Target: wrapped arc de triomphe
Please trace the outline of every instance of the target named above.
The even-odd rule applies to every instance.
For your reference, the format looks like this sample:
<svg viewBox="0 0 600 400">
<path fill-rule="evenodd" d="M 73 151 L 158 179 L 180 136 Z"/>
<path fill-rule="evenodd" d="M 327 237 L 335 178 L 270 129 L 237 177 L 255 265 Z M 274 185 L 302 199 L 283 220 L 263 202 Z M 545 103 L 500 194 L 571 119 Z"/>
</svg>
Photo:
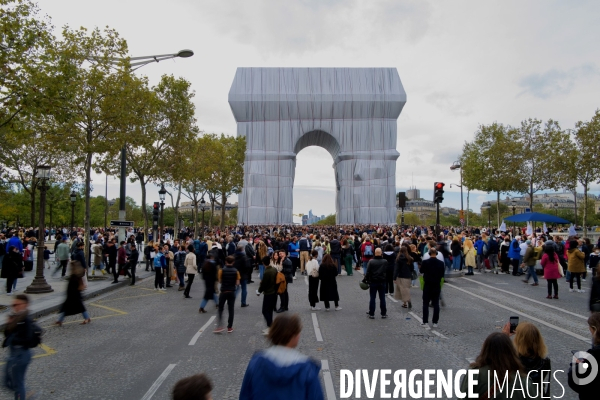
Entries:
<svg viewBox="0 0 600 400">
<path fill-rule="evenodd" d="M 292 224 L 292 216 L 296 155 L 307 146 L 321 146 L 331 154 L 335 171 L 337 224 L 393 224 L 396 220 L 395 182 L 396 161 L 399 156 L 397 149 L 397 119 L 406 101 L 406 95 L 396 68 L 238 68 L 229 93 L 229 103 L 237 123 L 237 135 L 246 137 L 247 147 L 244 168 L 244 184 L 238 205 L 238 223 L 247 225 L 262 224 Z"/>
</svg>

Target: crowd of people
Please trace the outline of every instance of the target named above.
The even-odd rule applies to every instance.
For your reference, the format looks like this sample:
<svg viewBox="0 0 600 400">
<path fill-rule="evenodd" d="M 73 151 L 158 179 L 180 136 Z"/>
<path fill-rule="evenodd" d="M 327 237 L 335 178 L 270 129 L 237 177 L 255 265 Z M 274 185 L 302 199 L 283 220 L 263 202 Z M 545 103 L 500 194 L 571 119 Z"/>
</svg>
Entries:
<svg viewBox="0 0 600 400">
<path fill-rule="evenodd" d="M 56 324 L 61 325 L 65 316 L 83 313 L 83 324 L 91 323 L 80 294 L 87 284 L 86 275 L 113 273 L 113 283 L 118 283 L 121 276 L 130 278 L 130 285 L 135 285 L 136 268 L 140 262 L 155 274 L 154 288 L 161 291 L 176 286 L 185 299 L 191 299 L 190 290 L 197 274 L 204 281 L 204 295 L 199 304 L 199 313 L 206 313 L 209 301 L 214 301 L 218 316 L 215 334 L 234 332 L 235 299 L 240 298 L 240 307 L 249 307 L 248 285 L 259 279 L 256 295 L 262 297 L 262 313 L 266 326 L 263 332 L 275 346 L 251 360 L 242 388 L 243 398 L 263 398 L 264 390 L 275 383 L 256 372 L 277 365 L 277 359 L 289 357 L 300 333 L 298 317 L 286 314 L 290 309 L 289 286 L 300 276 L 306 276 L 308 283 L 307 307 L 312 311 L 329 310 L 342 311 L 337 279 L 342 275 L 350 276 L 362 272 L 361 287 L 369 291 L 368 319 L 375 319 L 378 298 L 381 318 L 388 318 L 386 295 L 401 301 L 402 308 L 413 308 L 410 287 L 422 286 L 423 325 L 429 328 L 429 308 L 433 308 L 432 328 L 439 326 L 443 279 L 454 272 L 472 276 L 476 273 L 511 274 L 534 286 L 538 286 L 540 273 L 547 280 L 548 299 L 558 299 L 558 281 L 565 278 L 571 292 L 584 293 L 581 285 L 591 273 L 593 280 L 588 309 L 593 313 L 588 322 L 594 339 L 591 354 L 600 352 L 598 337 L 600 304 L 600 276 L 596 277 L 600 256 L 600 243 L 593 246 L 588 238 L 517 234 L 513 236 L 510 232 L 487 232 L 483 229 L 444 229 L 437 235 L 427 227 L 402 228 L 397 226 L 307 227 L 289 226 L 271 227 L 237 226 L 221 231 L 217 228 L 197 234 L 191 228 L 175 232 L 168 229 L 161 233 L 159 240 L 145 242 L 142 230 L 129 230 L 123 241 L 114 231 L 94 230 L 88 260 L 84 255 L 83 232 L 56 232 L 54 249 L 46 255 L 54 254 L 56 261 L 55 273 L 65 275 L 70 265 L 67 297 Z M 480 355 L 471 367 L 481 370 L 503 368 L 511 373 L 523 373 L 549 363 L 541 335 L 534 325 L 523 323 L 516 328 L 513 344 L 506 340 L 511 332 L 491 334 L 484 343 Z M 27 249 L 35 246 L 35 237 L 8 232 L 0 237 L 3 250 L 2 277 L 7 279 L 7 293 L 14 293 L 16 282 L 26 269 Z M 321 386 L 303 382 L 304 388 L 317 396 Z M 312 371 L 311 361 L 296 355 L 307 363 L 301 367 Z M 20 305 L 29 302 L 20 295 L 13 300 Z M 228 311 L 227 323 L 222 320 L 226 304 Z M 197 377 L 206 389 L 206 378 Z M 579 398 L 588 398 L 583 391 Z M 277 326 L 280 320 L 285 329 Z"/>
</svg>

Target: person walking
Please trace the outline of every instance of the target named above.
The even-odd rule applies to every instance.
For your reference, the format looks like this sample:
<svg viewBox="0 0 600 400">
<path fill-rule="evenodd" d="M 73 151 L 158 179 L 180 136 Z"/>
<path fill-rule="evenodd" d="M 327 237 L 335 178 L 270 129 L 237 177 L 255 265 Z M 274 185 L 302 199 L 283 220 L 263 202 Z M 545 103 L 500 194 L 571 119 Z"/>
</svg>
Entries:
<svg viewBox="0 0 600 400">
<path fill-rule="evenodd" d="M 70 250 L 69 246 L 66 242 L 67 240 L 66 236 L 61 239 L 61 243 L 58 246 L 55 252 L 59 261 L 59 264 L 54 271 L 53 275 L 60 270 L 62 270 L 61 276 L 64 277 L 66 273 L 67 267 L 70 257 Z"/>
<path fill-rule="evenodd" d="M 394 264 L 393 281 L 396 287 L 396 290 L 394 298 L 403 302 L 402 308 L 412 308 L 410 290 L 413 266 L 413 260 L 409 253 L 408 254 L 407 246 L 402 245 Z"/>
<path fill-rule="evenodd" d="M 397 257 L 397 253 L 395 252 L 393 247 L 391 244 L 387 244 L 382 255 L 382 257 L 388 262 L 386 273 L 386 294 L 393 295 L 394 293 L 394 278 L 395 262 Z"/>
<path fill-rule="evenodd" d="M 377 294 L 379 293 L 381 317 L 385 319 L 387 316 L 387 311 L 385 295 L 386 281 L 387 261 L 382 256 L 382 252 L 380 248 L 374 249 L 374 257 L 367 262 L 366 271 L 363 281 L 364 282 L 369 284 L 370 296 L 369 310 L 367 313 L 370 319 L 374 319 L 376 304 L 375 302 Z"/>
<path fill-rule="evenodd" d="M 535 266 L 537 261 L 537 256 L 536 258 L 535 250 L 530 239 L 525 242 L 527 246 L 521 267 L 522 268 L 526 266 L 527 270 L 526 279 L 523 280 L 524 283 L 528 284 L 529 278 L 533 277 L 534 282 L 531 286 L 538 286 L 538 278 L 535 270 Z"/>
<path fill-rule="evenodd" d="M 353 276 L 353 267 L 354 249 L 347 239 L 342 240 L 341 255 L 341 260 L 346 270 L 347 276 Z"/>
<path fill-rule="evenodd" d="M 154 250 L 154 243 L 151 241 L 149 241 L 147 246 L 144 249 L 144 255 L 146 263 L 146 266 L 145 271 L 153 270 L 153 266 L 154 256 L 155 255 Z"/>
<path fill-rule="evenodd" d="M 124 271 L 127 260 L 126 243 L 125 241 L 121 241 L 120 246 L 117 251 L 117 262 L 118 268 L 113 269 L 113 276 L 114 280 L 113 280 L 112 284 L 118 283 L 118 278 L 121 271 Z"/>
<path fill-rule="evenodd" d="M 360 248 L 361 258 L 363 269 L 363 274 L 366 275 L 368 263 L 372 259 L 374 255 L 375 247 L 373 243 L 372 244 L 371 239 L 368 235 L 365 240 L 362 244 Z"/>
<path fill-rule="evenodd" d="M 85 275 L 85 269 L 80 260 L 75 258 L 71 263 L 71 268 L 67 290 L 67 294 L 65 302 L 62 304 L 57 321 L 54 323 L 59 326 L 62 326 L 65 316 L 75 315 L 81 313 L 83 316 L 84 320 L 81 324 L 83 325 L 91 323 L 91 319 L 83 303 L 81 293 L 85 288 L 85 284 L 82 277 Z M 78 248 L 83 248 L 83 242 L 78 243 Z"/>
<path fill-rule="evenodd" d="M 4 339 L 2 347 L 10 349 L 6 362 L 4 380 L 4 385 L 15 393 L 14 399 L 26 399 L 27 396 L 25 382 L 25 375 L 32 358 L 30 348 L 36 347 L 37 343 L 34 347 L 34 326 L 28 310 L 29 302 L 28 296 L 24 294 L 17 294 L 12 302 L 10 310 L 4 330 Z M 19 257 L 22 257 L 17 248 L 12 246 L 9 248 L 14 248 Z M 9 253 L 14 251 L 9 249 Z"/>
<path fill-rule="evenodd" d="M 272 266 L 268 256 L 259 261 L 266 266 L 259 287 L 256 292 L 259 297 L 261 293 L 264 293 L 262 309 L 262 313 L 266 321 L 267 327 L 263 332 L 264 335 L 268 335 L 271 326 L 273 321 L 273 314 L 277 297 L 277 287 L 276 280 L 278 271 Z"/>
<path fill-rule="evenodd" d="M 117 240 L 113 239 L 108 241 L 107 246 L 104 250 L 106 252 L 108 261 L 108 266 L 107 271 L 109 274 L 112 270 L 113 278 L 115 275 L 117 260 L 117 254 L 116 241 Z"/>
<path fill-rule="evenodd" d="M 339 275 L 341 274 L 342 262 L 342 252 L 341 243 L 336 234 L 333 238 L 329 243 L 330 247 L 330 251 L 329 253 L 332 259 L 335 263 Z"/>
<path fill-rule="evenodd" d="M 187 284 L 184 291 L 184 298 L 191 298 L 190 293 L 191 287 L 196 275 L 198 271 L 195 249 L 194 245 L 188 245 L 188 252 L 184 261 L 185 272 L 188 278 Z"/>
<path fill-rule="evenodd" d="M 523 274 L 519 270 L 519 266 L 521 258 L 521 250 L 519 241 L 522 237 L 518 236 L 511 242 L 507 255 L 510 260 L 510 262 L 513 267 L 512 275 L 517 276 Z"/>
<path fill-rule="evenodd" d="M 298 243 L 299 251 L 300 267 L 301 275 L 308 275 L 305 271 L 305 267 L 306 263 L 310 260 L 310 254 L 312 249 L 311 244 L 306 235 L 307 234 L 303 234 L 300 239 Z"/>
<path fill-rule="evenodd" d="M 293 265 L 290 259 L 286 257 L 286 254 L 284 250 L 279 250 L 279 258 L 281 261 L 282 273 L 284 274 L 286 281 L 286 288 L 284 292 L 280 294 L 281 302 L 281 306 L 275 313 L 280 313 L 288 311 L 289 304 L 289 300 L 288 285 L 293 283 Z"/>
<path fill-rule="evenodd" d="M 322 309 L 316 305 L 319 301 L 318 291 L 319 285 L 319 264 L 317 260 L 318 254 L 318 250 L 313 250 L 311 254 L 311 258 L 306 264 L 306 271 L 308 278 L 308 297 L 310 306 L 312 311 L 317 311 Z"/>
<path fill-rule="evenodd" d="M 217 276 L 218 280 L 221 284 L 220 290 L 217 328 L 214 331 L 214 333 L 222 333 L 225 329 L 222 324 L 222 316 L 225 304 L 227 302 L 229 315 L 228 319 L 227 330 L 228 334 L 233 332 L 234 311 L 235 295 L 241 279 L 239 271 L 234 266 L 235 258 L 231 256 L 227 256 L 225 259 L 225 267 L 219 270 Z"/>
<path fill-rule="evenodd" d="M 96 270 L 100 270 L 103 275 L 107 273 L 106 272 L 102 267 L 102 246 L 100 242 L 96 242 L 92 245 L 93 263 L 92 276 L 94 276 Z"/>
<path fill-rule="evenodd" d="M 186 249 L 185 245 L 181 245 L 178 250 L 174 255 L 174 263 L 175 271 L 177 275 L 177 279 L 179 283 L 178 291 L 185 291 L 185 276 L 186 269 L 185 262 L 187 255 Z M 192 254 L 193 252 L 193 244 L 192 246 Z"/>
<path fill-rule="evenodd" d="M 301 400 L 305 399 L 318 400 L 324 400 L 324 395 L 321 387 L 319 375 L 321 365 L 295 350 L 299 343 L 302 326 L 300 318 L 296 315 L 283 315 L 277 317 L 268 332 L 268 338 L 272 346 L 255 354 L 250 361 L 246 370 L 241 387 L 239 399 L 244 400 L 284 399 L 289 400 Z"/>
<path fill-rule="evenodd" d="M 299 248 L 296 237 L 293 237 L 292 241 L 288 244 L 287 248 L 288 258 L 292 264 L 292 273 L 293 279 L 296 279 L 296 270 L 300 267 Z"/>
<path fill-rule="evenodd" d="M 6 291 L 7 295 L 11 295 L 16 284 L 16 280 L 23 274 L 24 268 L 22 256 L 18 249 L 14 246 L 9 246 L 8 252 L 4 257 L 0 273 L 0 277 L 6 279 Z"/>
<path fill-rule="evenodd" d="M 585 291 L 581 289 L 581 274 L 586 271 L 584 263 L 585 256 L 583 252 L 578 249 L 578 243 L 576 240 L 572 240 L 569 242 L 568 257 L 568 271 L 570 272 L 570 276 L 569 283 L 570 287 L 569 291 L 572 292 L 574 291 L 573 286 L 573 280 L 576 279 L 577 281 L 577 292 L 582 293 Z"/>
<path fill-rule="evenodd" d="M 325 311 L 330 311 L 330 301 L 334 302 L 336 312 L 343 309 L 339 305 L 339 296 L 336 279 L 339 269 L 330 255 L 325 255 L 319 269 L 320 291 L 320 298 L 324 303 L 325 307 Z"/>
<path fill-rule="evenodd" d="M 507 235 L 500 245 L 500 254 L 501 272 L 508 274 L 509 274 L 510 259 L 508 256 L 508 252 L 510 248 L 510 239 Z"/>
<path fill-rule="evenodd" d="M 491 270 L 494 274 L 498 274 L 499 260 L 499 246 L 495 236 L 491 235 L 487 243 L 488 252 L 487 257 Z"/>
<path fill-rule="evenodd" d="M 454 271 L 459 271 L 461 267 L 462 263 L 462 246 L 457 236 L 455 236 L 452 240 L 450 247 L 451 254 L 453 259 L 452 262 L 452 267 Z"/>
<path fill-rule="evenodd" d="M 429 253 L 430 257 L 422 262 L 421 271 L 423 275 L 424 286 L 423 289 L 423 319 L 422 326 L 428 326 L 429 310 L 429 303 L 432 302 L 434 310 L 432 320 L 433 326 L 435 329 L 438 325 L 440 309 L 439 303 L 441 291 L 441 280 L 444 278 L 445 268 L 444 262 L 439 260 L 437 257 L 437 250 L 434 248 L 430 248 Z"/>
<path fill-rule="evenodd" d="M 206 313 L 205 308 L 209 300 L 214 300 L 217 310 L 219 301 L 216 291 L 217 274 L 218 266 L 214 259 L 212 254 L 208 254 L 206 259 L 202 267 L 202 277 L 204 281 L 205 285 L 205 293 L 199 307 L 199 313 Z"/>
<path fill-rule="evenodd" d="M 252 271 L 251 264 L 251 260 L 247 259 L 245 247 L 241 245 L 237 245 L 236 252 L 233 257 L 234 259 L 234 266 L 239 273 L 240 277 L 241 299 L 241 307 L 248 307 L 249 305 L 247 302 L 247 283 L 250 275 Z"/>
</svg>

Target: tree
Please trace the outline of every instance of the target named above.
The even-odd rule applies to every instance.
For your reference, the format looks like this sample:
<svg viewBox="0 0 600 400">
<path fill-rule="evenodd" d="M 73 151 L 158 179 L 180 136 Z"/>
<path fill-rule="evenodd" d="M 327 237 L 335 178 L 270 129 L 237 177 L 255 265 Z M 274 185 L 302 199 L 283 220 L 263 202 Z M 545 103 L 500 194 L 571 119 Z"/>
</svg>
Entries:
<svg viewBox="0 0 600 400">
<path fill-rule="evenodd" d="M 411 226 L 420 225 L 422 222 L 420 218 L 415 214 L 411 212 L 407 212 L 404 216 L 404 224 L 407 225 Z M 399 226 L 401 223 L 401 214 L 398 214 L 396 220 L 396 222 Z"/>
<path fill-rule="evenodd" d="M 336 214 L 330 214 L 323 219 L 317 222 L 316 223 L 315 225 L 329 226 L 336 225 Z"/>
<path fill-rule="evenodd" d="M 584 194 L 584 205 L 589 205 L 588 196 L 589 185 L 594 182 L 600 180 L 600 163 L 598 159 L 600 152 L 600 110 L 596 110 L 595 114 L 589 122 L 578 121 L 576 125 L 576 129 L 573 133 L 574 139 L 574 145 L 567 149 L 566 156 L 572 166 L 576 181 L 583 186 Z M 589 206 L 583 207 L 583 219 L 582 224 L 585 236 L 587 230 L 587 226 L 589 210 Z"/>
<path fill-rule="evenodd" d="M 481 190 L 488 193 L 495 192 L 497 196 L 496 209 L 495 213 L 498 217 L 498 227 L 500 223 L 500 194 L 514 191 L 525 190 L 525 185 L 520 176 L 510 166 L 517 148 L 518 144 L 515 140 L 515 130 L 495 122 L 489 125 L 480 125 L 473 141 L 464 145 L 460 160 L 463 171 L 462 182 L 471 190 Z"/>
<path fill-rule="evenodd" d="M 517 192 L 529 195 L 529 208 L 533 210 L 533 196 L 537 191 L 550 189 L 557 190 L 565 185 L 561 171 L 561 160 L 566 156 L 563 152 L 569 145 L 570 141 L 568 135 L 563 132 L 556 121 L 548 120 L 542 130 L 542 121 L 534 119 L 523 120 L 520 128 L 515 130 L 515 139 L 517 146 L 513 149 L 514 153 L 512 155 L 514 159 L 512 172 L 521 177 L 526 183 L 526 188 L 519 187 Z"/>
<path fill-rule="evenodd" d="M 115 68 L 113 58 L 126 58 L 127 48 L 126 43 L 114 30 L 107 28 L 102 32 L 98 29 L 89 32 L 84 28 L 75 30 L 65 27 L 62 34 L 63 40 L 58 43 L 57 50 L 58 61 L 54 75 L 56 83 L 61 89 L 57 96 L 57 107 L 54 111 L 55 129 L 52 136 L 53 142 L 72 154 L 72 165 L 76 168 L 82 168 L 84 176 L 85 210 L 84 222 L 85 234 L 85 242 L 89 244 L 91 171 L 95 163 L 100 167 L 111 161 L 121 148 L 132 127 L 140 127 L 139 116 L 146 106 L 143 100 L 145 81 L 136 78 L 131 74 L 127 61 Z M 86 255 L 90 248 L 86 244 Z"/>
<path fill-rule="evenodd" d="M 134 175 L 131 182 L 139 181 L 142 191 L 142 207 L 144 222 L 144 233 L 148 231 L 148 215 L 146 211 L 146 184 L 152 181 L 157 182 L 166 181 L 169 175 L 166 171 L 173 168 L 172 157 L 179 145 L 189 143 L 192 139 L 191 135 L 197 132 L 194 115 L 195 107 L 192 101 L 194 93 L 190 91 L 191 84 L 186 80 L 182 78 L 177 79 L 172 76 L 163 75 L 158 85 L 152 88 L 153 96 L 149 97 L 153 106 L 147 110 L 143 127 L 143 134 L 134 135 L 134 140 L 127 143 L 127 152 L 128 168 Z"/>
<path fill-rule="evenodd" d="M 33 112 L 39 108 L 43 108 L 43 99 L 47 97 L 47 71 L 52 60 L 48 49 L 52 47 L 54 39 L 51 33 L 52 25 L 48 18 L 39 16 L 39 9 L 36 4 L 29 0 L 0 0 L 0 129 L 10 123 L 20 114 Z"/>
</svg>

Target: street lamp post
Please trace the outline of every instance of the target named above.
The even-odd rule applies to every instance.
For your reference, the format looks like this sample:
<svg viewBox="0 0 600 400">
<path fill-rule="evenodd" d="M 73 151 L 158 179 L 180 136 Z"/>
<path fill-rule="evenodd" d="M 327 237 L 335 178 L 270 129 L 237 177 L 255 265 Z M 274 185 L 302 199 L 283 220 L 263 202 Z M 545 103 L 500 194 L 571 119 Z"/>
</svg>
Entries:
<svg viewBox="0 0 600 400">
<path fill-rule="evenodd" d="M 164 226 L 163 217 L 165 200 L 167 191 L 166 190 L 163 183 L 162 185 L 161 183 L 161 188 L 159 191 L 160 204 L 161 208 L 160 212 L 160 216 L 159 237 L 159 241 L 161 237 L 162 239 L 162 233 L 164 230 Z"/>
<path fill-rule="evenodd" d="M 128 58 L 129 61 L 136 61 L 128 65 L 131 67 L 135 67 L 130 70 L 133 71 L 153 62 L 158 62 L 169 59 L 178 58 L 187 58 L 194 55 L 193 50 L 185 49 L 173 54 L 169 54 L 133 57 Z M 126 143 L 124 143 L 121 152 L 120 188 L 119 216 L 119 220 L 125 220 L 126 216 Z M 114 64 L 118 64 L 126 60 L 122 58 L 111 58 L 110 62 Z M 125 238 L 125 227 L 119 227 L 119 238 Z"/>
<path fill-rule="evenodd" d="M 512 208 L 512 215 L 514 216 L 516 213 L 516 200 L 513 199 L 511 202 Z M 513 238 L 515 235 L 516 224 L 513 220 Z"/>
<path fill-rule="evenodd" d="M 70 198 L 72 211 L 71 216 L 71 233 L 73 232 L 74 228 L 74 212 L 75 204 L 77 199 L 77 195 L 75 191 L 73 190 L 70 194 Z"/>
<path fill-rule="evenodd" d="M 44 252 L 45 230 L 45 212 L 46 194 L 47 188 L 46 184 L 50 176 L 50 166 L 37 166 L 38 176 L 42 184 L 40 190 L 40 212 L 39 219 L 38 240 L 37 259 L 36 274 L 32 283 L 26 288 L 25 292 L 33 294 L 54 292 L 50 285 L 46 281 L 44 275 Z"/>
<path fill-rule="evenodd" d="M 461 191 L 461 203 L 460 218 L 461 226 L 464 226 L 465 222 L 464 216 L 463 199 L 463 189 L 462 170 L 462 166 L 460 162 L 456 160 L 450 168 L 452 170 L 460 169 L 460 185 L 456 185 L 460 187 Z"/>
<path fill-rule="evenodd" d="M 492 231 L 491 230 L 491 204 L 490 202 L 486 202 L 482 207 L 482 209 L 487 209 L 488 213 L 488 232 Z"/>
<path fill-rule="evenodd" d="M 204 232 L 204 219 L 205 207 L 206 201 L 205 203 L 204 197 L 202 197 L 200 202 L 201 206 L 202 216 L 202 222 L 201 226 L 202 230 L 202 235 Z"/>
</svg>

